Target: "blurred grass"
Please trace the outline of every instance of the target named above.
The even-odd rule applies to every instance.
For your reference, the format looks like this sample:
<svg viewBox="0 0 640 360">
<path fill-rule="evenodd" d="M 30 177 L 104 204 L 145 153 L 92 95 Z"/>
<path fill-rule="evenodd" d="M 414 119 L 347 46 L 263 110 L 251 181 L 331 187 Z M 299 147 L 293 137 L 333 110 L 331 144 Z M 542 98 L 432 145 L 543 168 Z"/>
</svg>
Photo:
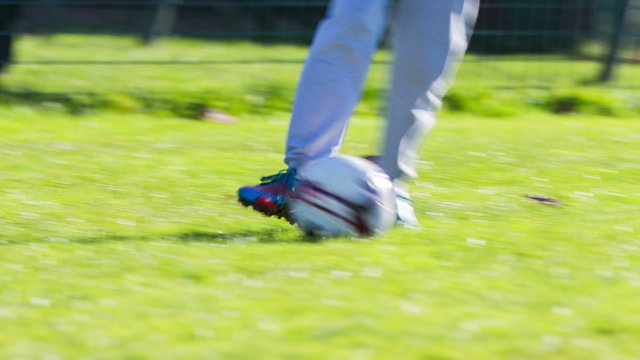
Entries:
<svg viewBox="0 0 640 360">
<path fill-rule="evenodd" d="M 266 218 L 235 204 L 234 189 L 280 168 L 286 115 L 246 116 L 237 124 L 200 123 L 177 118 L 97 113 L 72 116 L 61 110 L 35 110 L 29 106 L 0 107 L 0 335 L 0 359 L 178 359 L 387 359 L 393 357 L 410 359 L 504 359 L 638 359 L 640 263 L 637 214 L 640 204 L 639 159 L 640 125 L 635 119 L 534 113 L 507 119 L 445 113 L 426 147 L 413 192 L 423 231 L 398 230 L 372 240 L 336 239 L 310 243 L 284 222 Z M 374 117 L 357 116 L 348 134 L 345 152 L 355 154 L 373 153 L 379 121 Z M 565 204 L 552 208 L 526 200 L 525 193 L 552 196 Z"/>
<path fill-rule="evenodd" d="M 129 37 L 65 35 L 46 37 L 23 36 L 17 44 L 17 60 L 26 64 L 17 65 L 2 77 L 0 84 L 0 103 L 51 107 L 60 106 L 75 114 L 98 109 L 125 112 L 149 113 L 157 115 L 199 118 L 204 108 L 214 108 L 235 114 L 246 113 L 269 113 L 289 110 L 299 72 L 306 54 L 306 46 L 275 44 L 262 45 L 248 42 L 208 41 L 174 38 L 161 41 L 147 47 L 141 45 L 139 39 Z M 485 57 L 470 55 L 460 70 L 458 80 L 445 102 L 445 109 L 481 115 L 506 116 L 525 113 L 534 109 L 556 112 L 574 112 L 601 115 L 637 116 L 640 112 L 640 97 L 636 87 L 640 80 L 640 65 L 623 63 L 618 70 L 618 78 L 613 87 L 604 87 L 593 84 L 601 65 L 594 61 L 578 61 L 557 56 L 525 56 Z M 364 115 L 379 114 L 387 81 L 388 53 L 382 51 L 376 56 L 377 65 L 373 66 L 358 112 Z M 181 61 L 192 63 L 176 65 L 111 65 L 115 62 L 164 62 Z M 83 62 L 97 61 L 103 64 L 39 65 L 33 63 L 57 61 Z"/>
<path fill-rule="evenodd" d="M 235 203 L 235 189 L 280 169 L 288 107 L 300 65 L 69 66 L 15 66 L 2 80 L 0 108 L 0 359 L 482 359 L 639 359 L 640 263 L 637 214 L 640 207 L 640 124 L 625 99 L 633 102 L 633 92 L 600 88 L 575 89 L 555 84 L 549 89 L 521 88 L 482 90 L 468 73 L 476 63 L 465 63 L 436 130 L 425 147 L 413 193 L 422 231 L 397 230 L 373 240 L 334 239 L 311 243 L 286 223 L 261 216 Z M 218 43 L 174 39 L 146 48 L 127 38 L 58 36 L 50 38 L 23 38 L 19 43 L 19 60 L 71 59 L 203 59 L 304 57 L 304 49 L 292 46 Z M 375 68 L 363 103 L 350 128 L 343 151 L 353 154 L 374 154 L 380 127 L 379 99 L 385 72 Z M 239 117 L 237 124 L 188 121 L 201 106 L 215 106 Z M 558 207 L 545 206 L 524 197 L 528 194 L 551 196 L 564 204 Z M 504 80 L 500 68 L 495 68 L 495 81 Z"/>
</svg>

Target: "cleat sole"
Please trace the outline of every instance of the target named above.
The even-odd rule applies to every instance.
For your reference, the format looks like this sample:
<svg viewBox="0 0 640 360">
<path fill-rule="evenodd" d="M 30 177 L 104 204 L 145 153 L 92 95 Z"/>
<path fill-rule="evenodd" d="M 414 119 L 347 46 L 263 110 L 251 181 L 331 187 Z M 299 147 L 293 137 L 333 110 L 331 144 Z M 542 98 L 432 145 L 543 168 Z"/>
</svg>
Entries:
<svg viewBox="0 0 640 360">
<path fill-rule="evenodd" d="M 242 206 L 253 209 L 253 210 L 262 214 L 265 216 L 270 217 L 275 217 L 278 219 L 282 219 L 288 222 L 289 224 L 294 225 L 295 223 L 286 213 L 285 214 L 286 210 L 282 210 L 273 212 L 269 212 L 256 206 L 255 205 L 248 202 L 241 200 L 243 199 L 238 199 L 238 201 Z"/>
</svg>

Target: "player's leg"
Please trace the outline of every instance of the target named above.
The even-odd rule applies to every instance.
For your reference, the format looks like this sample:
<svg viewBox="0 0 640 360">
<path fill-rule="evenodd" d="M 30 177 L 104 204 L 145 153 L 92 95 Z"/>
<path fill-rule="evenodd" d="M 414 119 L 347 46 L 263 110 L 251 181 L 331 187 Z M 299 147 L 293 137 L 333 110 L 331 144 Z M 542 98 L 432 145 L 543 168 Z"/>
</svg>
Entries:
<svg viewBox="0 0 640 360">
<path fill-rule="evenodd" d="M 465 53 L 478 10 L 478 0 L 398 0 L 392 16 L 392 25 L 393 47 L 395 56 L 389 102 L 388 118 L 381 164 L 392 178 L 416 177 L 415 165 L 420 147 L 425 137 L 435 124 L 436 120 L 435 112 L 440 108 L 442 99 L 452 79 L 455 66 Z"/>
<path fill-rule="evenodd" d="M 322 158 L 336 153 L 340 146 L 350 117 L 360 97 L 367 72 L 386 25 L 389 4 L 389 0 L 334 0 L 330 5 L 327 16 L 319 25 L 298 85 L 288 134 L 285 161 L 289 167 L 297 167 L 306 161 Z"/>
<path fill-rule="evenodd" d="M 238 195 L 240 202 L 270 216 L 287 216 L 286 201 L 288 196 L 295 184 L 295 169 L 307 161 L 329 156 L 338 150 L 351 115 L 361 94 L 364 81 L 371 61 L 385 28 L 389 0 L 332 0 L 326 17 L 321 23 L 316 33 L 298 85 L 288 134 L 285 161 L 289 169 L 273 176 L 263 177 L 261 184 L 239 188 Z"/>
<path fill-rule="evenodd" d="M 465 52 L 478 11 L 478 0 L 398 0 L 392 16 L 392 33 L 395 58 L 392 77 L 387 123 L 382 156 L 379 163 L 395 181 L 398 195 L 398 217 L 400 221 L 410 227 L 419 225 L 405 187 L 401 181 L 402 177 L 416 177 L 416 163 L 421 144 L 436 122 L 436 111 L 440 108 L 442 99 L 452 79 L 454 68 Z"/>
</svg>

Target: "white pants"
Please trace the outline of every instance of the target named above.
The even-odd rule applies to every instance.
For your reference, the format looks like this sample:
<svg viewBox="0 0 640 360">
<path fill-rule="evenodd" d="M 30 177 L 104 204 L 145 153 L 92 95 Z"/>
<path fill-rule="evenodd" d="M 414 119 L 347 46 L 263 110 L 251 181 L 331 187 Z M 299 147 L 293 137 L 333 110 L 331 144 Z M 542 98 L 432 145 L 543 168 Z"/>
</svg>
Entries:
<svg viewBox="0 0 640 360">
<path fill-rule="evenodd" d="M 478 0 L 332 0 L 326 17 L 320 24 L 315 36 L 297 88 L 287 140 L 285 163 L 291 167 L 298 167 L 307 161 L 326 157 L 338 152 L 350 118 L 359 99 L 370 63 L 388 23 L 391 22 L 393 47 L 395 56 L 388 108 L 387 126 L 383 142 L 381 165 L 391 177 L 416 176 L 415 165 L 421 143 L 435 123 L 435 114 L 448 87 L 455 66 L 466 50 L 478 9 Z"/>
</svg>

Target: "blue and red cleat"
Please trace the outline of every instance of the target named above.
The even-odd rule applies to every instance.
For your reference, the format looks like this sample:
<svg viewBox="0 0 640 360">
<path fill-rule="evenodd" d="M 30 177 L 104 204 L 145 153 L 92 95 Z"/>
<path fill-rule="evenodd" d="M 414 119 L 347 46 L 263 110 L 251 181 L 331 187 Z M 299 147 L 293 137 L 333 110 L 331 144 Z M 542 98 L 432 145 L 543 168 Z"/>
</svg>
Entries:
<svg viewBox="0 0 640 360">
<path fill-rule="evenodd" d="M 261 179 L 261 183 L 257 185 L 241 187 L 238 191 L 238 201 L 242 204 L 266 215 L 285 219 L 290 222 L 292 222 L 288 215 L 287 201 L 289 197 L 296 185 L 296 170 L 292 168 L 282 171 L 274 175 L 263 177 Z"/>
</svg>

